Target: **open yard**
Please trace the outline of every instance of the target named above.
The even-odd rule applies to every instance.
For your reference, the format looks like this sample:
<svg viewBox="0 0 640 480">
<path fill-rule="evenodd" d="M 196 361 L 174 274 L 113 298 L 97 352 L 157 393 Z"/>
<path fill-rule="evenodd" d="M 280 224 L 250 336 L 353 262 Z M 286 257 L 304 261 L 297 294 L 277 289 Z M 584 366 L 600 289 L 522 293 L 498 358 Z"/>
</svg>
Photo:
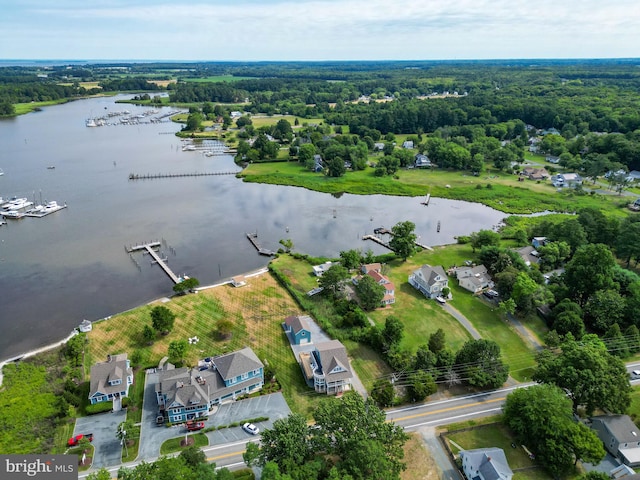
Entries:
<svg viewBox="0 0 640 480">
<path fill-rule="evenodd" d="M 294 301 L 269 273 L 249 278 L 247 286 L 237 288 L 227 285 L 201 291 L 197 294 L 175 297 L 169 301 L 159 301 L 94 324 L 93 331 L 88 334 L 90 355 L 85 364 L 87 371 L 92 363 L 105 360 L 108 353 L 127 352 L 133 361 L 144 366 L 154 366 L 166 354 L 170 341 L 199 336 L 199 344 L 189 346 L 185 361 L 189 365 L 194 365 L 199 358 L 221 354 L 250 346 L 264 363 L 273 367 L 289 404 L 293 410 L 308 415 L 320 396 L 307 387 L 284 334 L 281 323 L 287 315 L 301 313 Z M 155 305 L 164 305 L 177 315 L 174 328 L 167 336 L 158 335 L 151 346 L 141 337 L 144 324 L 150 324 L 150 310 Z M 216 327 L 222 319 L 233 322 L 232 334 L 226 339 L 220 338 Z"/>
</svg>

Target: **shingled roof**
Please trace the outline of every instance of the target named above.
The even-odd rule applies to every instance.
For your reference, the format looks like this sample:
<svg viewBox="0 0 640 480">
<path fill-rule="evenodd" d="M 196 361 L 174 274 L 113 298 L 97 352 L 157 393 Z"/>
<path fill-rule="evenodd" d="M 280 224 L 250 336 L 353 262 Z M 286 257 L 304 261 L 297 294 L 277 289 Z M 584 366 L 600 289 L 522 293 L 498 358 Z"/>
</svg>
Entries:
<svg viewBox="0 0 640 480">
<path fill-rule="evenodd" d="M 265 366 L 263 364 L 249 347 L 245 347 L 244 349 L 224 355 L 212 358 L 212 362 L 215 366 L 221 377 L 225 380 L 239 376 L 250 371 L 256 370 Z"/>
</svg>

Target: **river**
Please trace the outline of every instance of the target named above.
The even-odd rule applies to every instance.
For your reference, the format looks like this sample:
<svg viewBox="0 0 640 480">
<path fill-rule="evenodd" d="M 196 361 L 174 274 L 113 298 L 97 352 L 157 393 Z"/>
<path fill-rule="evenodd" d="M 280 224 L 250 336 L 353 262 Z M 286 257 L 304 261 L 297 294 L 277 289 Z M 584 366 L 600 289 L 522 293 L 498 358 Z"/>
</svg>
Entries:
<svg viewBox="0 0 640 480">
<path fill-rule="evenodd" d="M 180 126 L 169 122 L 87 128 L 86 119 L 128 109 L 132 116 L 149 113 L 149 108 L 114 103 L 131 95 L 80 100 L 10 119 L 0 120 L 0 169 L 0 197 L 26 197 L 35 203 L 54 200 L 69 207 L 46 217 L 9 220 L 0 230 L 0 361 L 63 338 L 84 319 L 97 320 L 172 293 L 172 281 L 143 255 L 136 255 L 139 269 L 124 250 L 124 246 L 155 239 L 166 243 L 163 249 L 174 272 L 198 278 L 203 286 L 267 265 L 268 258 L 259 255 L 246 239 L 246 232 L 258 233 L 259 240 L 267 249 L 278 250 L 280 239 L 291 238 L 295 250 L 317 256 L 337 256 L 340 251 L 355 248 L 382 253 L 384 248 L 360 239 L 381 225 L 388 228 L 401 221 L 414 221 L 421 244 L 440 245 L 455 242 L 454 237 L 498 224 L 505 214 L 485 206 L 466 202 L 433 198 L 427 208 L 418 198 L 382 196 L 330 195 L 298 188 L 245 183 L 232 175 L 140 180 L 129 180 L 129 174 L 215 172 L 237 170 L 230 155 L 205 156 L 200 151 L 182 151 L 182 142 L 173 134 Z"/>
</svg>

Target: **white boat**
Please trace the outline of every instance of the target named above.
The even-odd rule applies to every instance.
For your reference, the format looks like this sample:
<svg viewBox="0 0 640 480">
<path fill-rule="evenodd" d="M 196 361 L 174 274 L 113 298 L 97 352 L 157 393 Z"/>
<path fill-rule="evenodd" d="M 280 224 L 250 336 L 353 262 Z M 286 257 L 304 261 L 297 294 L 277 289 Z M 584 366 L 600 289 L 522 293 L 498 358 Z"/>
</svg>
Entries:
<svg viewBox="0 0 640 480">
<path fill-rule="evenodd" d="M 182 151 L 194 151 L 196 150 L 196 146 L 194 145 L 186 145 L 182 147 Z"/>
<path fill-rule="evenodd" d="M 1 213 L 5 218 L 14 219 L 18 219 L 23 218 L 25 214 L 23 212 L 13 211 L 6 211 Z"/>
<path fill-rule="evenodd" d="M 97 125 L 94 119 L 88 119 L 86 122 L 86 126 L 89 127 L 97 127 Z"/>
<path fill-rule="evenodd" d="M 14 201 L 10 202 L 9 206 L 6 208 L 11 211 L 15 211 L 28 208 L 29 207 L 33 205 L 33 202 L 29 201 L 25 198 L 19 198 L 21 199 L 17 199 Z"/>
<path fill-rule="evenodd" d="M 0 176 L 4 175 L 4 173 L 2 169 L 0 169 Z"/>
</svg>

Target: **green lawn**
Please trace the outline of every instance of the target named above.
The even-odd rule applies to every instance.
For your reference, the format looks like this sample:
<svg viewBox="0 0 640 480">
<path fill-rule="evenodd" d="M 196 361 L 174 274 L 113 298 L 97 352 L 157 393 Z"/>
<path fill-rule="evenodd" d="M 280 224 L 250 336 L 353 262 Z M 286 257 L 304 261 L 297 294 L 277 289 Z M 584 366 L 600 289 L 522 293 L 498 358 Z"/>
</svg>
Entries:
<svg viewBox="0 0 640 480">
<path fill-rule="evenodd" d="M 167 440 L 161 445 L 160 452 L 161 455 L 166 455 L 171 453 L 178 452 L 182 451 L 185 447 L 180 444 L 185 440 L 185 436 L 181 436 Z M 195 446 L 200 447 L 209 446 L 208 437 L 203 433 L 196 433 L 188 435 L 188 437 L 194 439 L 195 443 Z"/>
<path fill-rule="evenodd" d="M 420 169 L 406 170 L 399 170 L 395 176 L 376 177 L 371 168 L 355 172 L 348 172 L 342 177 L 334 178 L 308 171 L 294 161 L 290 163 L 269 163 L 251 164 L 241 173 L 244 180 L 252 182 L 299 186 L 312 190 L 330 193 L 346 192 L 356 194 L 379 194 L 413 196 L 423 196 L 428 191 L 436 197 L 470 201 L 484 204 L 508 213 L 528 213 L 545 211 L 574 212 L 579 208 L 590 207 L 610 211 L 625 209 L 628 199 L 605 195 L 577 195 L 572 189 L 559 192 L 548 182 L 518 182 L 516 175 L 499 172 L 486 172 L 477 177 L 458 171 L 424 170 Z"/>
<path fill-rule="evenodd" d="M 66 103 L 69 99 L 61 99 L 55 100 L 38 102 L 18 103 L 14 104 L 15 111 L 16 115 L 20 115 L 32 112 L 33 111 L 42 107 L 56 105 Z"/>
<path fill-rule="evenodd" d="M 529 344 L 519 336 L 515 329 L 508 324 L 506 320 L 501 319 L 495 311 L 495 308 L 458 286 L 455 281 L 450 281 L 453 299 L 449 303 L 461 312 L 474 326 L 483 338 L 495 341 L 500 347 L 504 361 L 509 367 L 510 375 L 517 380 L 526 381 L 530 379 L 535 365 L 535 355 Z"/>
</svg>

